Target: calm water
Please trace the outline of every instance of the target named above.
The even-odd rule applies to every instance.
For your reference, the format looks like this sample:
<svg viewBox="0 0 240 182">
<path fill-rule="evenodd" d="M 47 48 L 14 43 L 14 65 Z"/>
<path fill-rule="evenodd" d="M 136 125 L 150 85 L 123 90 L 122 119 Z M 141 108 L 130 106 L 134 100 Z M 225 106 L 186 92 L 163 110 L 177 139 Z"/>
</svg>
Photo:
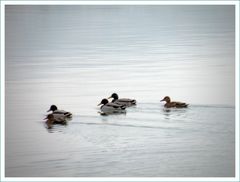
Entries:
<svg viewBox="0 0 240 182">
<path fill-rule="evenodd" d="M 5 171 L 7 177 L 105 177 L 137 176 L 170 177 L 220 177 L 234 176 L 235 166 L 234 137 L 235 133 L 234 60 L 234 6 L 229 6 L 6 6 L 6 107 L 5 136 L 6 146 Z M 97 105 L 102 98 L 110 96 L 115 91 L 122 97 L 136 98 L 138 106 L 128 109 L 125 115 L 99 116 Z M 50 130 L 45 128 L 43 119 L 51 104 L 56 104 L 59 108 L 72 112 L 74 116 L 67 126 L 56 125 Z M 165 110 L 159 100 L 168 94 L 175 100 L 185 101 L 190 104 L 190 108 Z"/>
</svg>

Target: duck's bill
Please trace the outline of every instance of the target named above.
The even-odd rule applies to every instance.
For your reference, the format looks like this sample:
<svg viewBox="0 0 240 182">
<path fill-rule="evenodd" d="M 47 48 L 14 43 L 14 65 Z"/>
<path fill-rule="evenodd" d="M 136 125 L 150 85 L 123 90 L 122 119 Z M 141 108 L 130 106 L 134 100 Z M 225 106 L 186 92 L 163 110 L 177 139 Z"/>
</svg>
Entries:
<svg viewBox="0 0 240 182">
<path fill-rule="evenodd" d="M 50 110 L 50 109 L 46 111 L 48 112 L 52 110 Z"/>
<path fill-rule="evenodd" d="M 107 98 L 110 99 L 113 97 L 111 96 L 109 97 Z"/>
<path fill-rule="evenodd" d="M 165 100 L 163 99 L 161 100 L 159 101 L 161 102 Z"/>
<path fill-rule="evenodd" d="M 102 104 L 100 103 L 96 106 L 100 106 Z"/>
<path fill-rule="evenodd" d="M 103 116 L 107 116 L 107 114 L 103 112 L 98 111 L 99 114 Z"/>
<path fill-rule="evenodd" d="M 48 119 L 47 116 L 43 119 L 45 120 Z"/>
</svg>

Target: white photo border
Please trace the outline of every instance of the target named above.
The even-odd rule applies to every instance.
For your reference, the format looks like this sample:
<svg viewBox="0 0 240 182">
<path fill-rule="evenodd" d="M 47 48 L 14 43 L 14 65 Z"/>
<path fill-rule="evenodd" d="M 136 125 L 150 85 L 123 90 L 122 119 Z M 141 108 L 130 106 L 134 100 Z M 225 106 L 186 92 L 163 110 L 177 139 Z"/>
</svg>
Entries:
<svg viewBox="0 0 240 182">
<path fill-rule="evenodd" d="M 123 1 L 93 1 L 88 1 L 1 1 L 1 177 L 0 181 L 41 181 L 170 181 L 235 181 L 240 181 L 239 176 L 239 110 L 239 6 L 240 2 L 238 0 L 232 1 L 188 1 Z M 72 178 L 65 177 L 57 178 L 53 177 L 49 178 L 43 177 L 39 178 L 27 177 L 5 177 L 5 6 L 7 5 L 234 5 L 235 7 L 235 177 L 210 177 L 190 177 L 186 178 L 180 177 L 128 177 L 80 177 Z"/>
</svg>

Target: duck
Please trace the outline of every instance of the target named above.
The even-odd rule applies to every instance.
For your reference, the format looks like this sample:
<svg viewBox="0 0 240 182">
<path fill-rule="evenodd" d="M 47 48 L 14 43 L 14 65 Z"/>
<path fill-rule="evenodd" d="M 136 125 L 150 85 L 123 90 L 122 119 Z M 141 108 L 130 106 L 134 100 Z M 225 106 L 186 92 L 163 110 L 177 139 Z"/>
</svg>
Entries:
<svg viewBox="0 0 240 182">
<path fill-rule="evenodd" d="M 101 115 L 105 115 L 117 113 L 124 113 L 126 112 L 125 108 L 126 110 L 126 106 L 117 104 L 115 103 L 111 103 L 107 100 L 109 99 L 104 98 L 98 105 L 98 106 L 103 105 L 100 108 L 101 112 L 102 111 Z"/>
<path fill-rule="evenodd" d="M 136 105 L 136 101 L 135 99 L 121 98 L 119 100 L 119 96 L 115 93 L 113 93 L 108 99 L 112 98 L 114 99 L 110 102 L 114 103 L 128 107 Z"/>
<path fill-rule="evenodd" d="M 49 130 L 50 129 L 51 129 L 54 124 L 60 124 L 65 125 L 67 123 L 66 118 L 66 116 L 62 115 L 63 116 L 59 117 L 56 118 L 54 114 L 49 114 L 43 119 L 47 119 L 46 122 L 45 122 Z"/>
<path fill-rule="evenodd" d="M 175 101 L 171 102 L 171 100 L 169 96 L 165 96 L 161 101 L 160 99 L 160 102 L 165 101 L 166 102 L 164 106 L 164 107 L 169 108 L 184 108 L 188 107 L 188 104 L 181 102 L 177 102 Z"/>
<path fill-rule="evenodd" d="M 67 117 L 65 118 L 71 118 L 72 117 L 72 113 L 70 112 L 69 112 L 62 110 L 58 110 L 57 106 L 55 105 L 51 105 L 49 110 L 46 112 L 52 111 L 52 115 L 53 114 L 55 119 L 58 118 L 65 117 L 63 118 Z"/>
</svg>

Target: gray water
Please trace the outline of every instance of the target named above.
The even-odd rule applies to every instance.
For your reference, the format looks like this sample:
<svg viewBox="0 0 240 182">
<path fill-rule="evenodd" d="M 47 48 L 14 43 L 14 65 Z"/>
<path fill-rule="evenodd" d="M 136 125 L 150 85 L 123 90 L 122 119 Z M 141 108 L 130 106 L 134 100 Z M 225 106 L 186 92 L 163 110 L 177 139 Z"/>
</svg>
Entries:
<svg viewBox="0 0 240 182">
<path fill-rule="evenodd" d="M 38 6 L 10 6 L 6 7 L 6 70 L 5 171 L 7 177 L 156 177 L 231 177 L 235 175 L 235 99 L 234 26 L 234 6 L 228 6 Z M 117 92 L 120 97 L 135 98 L 138 102 L 136 107 L 128 108 L 126 114 L 106 116 L 99 116 L 97 104 L 105 97 L 109 97 L 113 92 Z M 43 119 L 51 104 L 73 113 L 73 118 L 66 126 L 56 125 L 51 129 L 46 129 Z M 189 102 L 189 108 L 165 110 L 159 101 L 167 94 L 175 100 Z"/>
</svg>

